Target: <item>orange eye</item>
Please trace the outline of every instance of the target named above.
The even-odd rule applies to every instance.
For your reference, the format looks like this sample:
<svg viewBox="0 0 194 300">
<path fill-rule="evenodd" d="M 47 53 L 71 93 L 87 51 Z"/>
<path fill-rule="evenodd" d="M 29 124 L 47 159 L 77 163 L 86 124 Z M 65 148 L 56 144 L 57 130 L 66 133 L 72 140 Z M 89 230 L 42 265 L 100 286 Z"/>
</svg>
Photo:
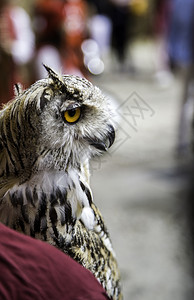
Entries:
<svg viewBox="0 0 194 300">
<path fill-rule="evenodd" d="M 66 122 L 71 124 L 76 123 L 79 119 L 81 114 L 81 110 L 80 107 L 76 107 L 78 108 L 71 109 L 64 112 L 64 118 Z"/>
</svg>

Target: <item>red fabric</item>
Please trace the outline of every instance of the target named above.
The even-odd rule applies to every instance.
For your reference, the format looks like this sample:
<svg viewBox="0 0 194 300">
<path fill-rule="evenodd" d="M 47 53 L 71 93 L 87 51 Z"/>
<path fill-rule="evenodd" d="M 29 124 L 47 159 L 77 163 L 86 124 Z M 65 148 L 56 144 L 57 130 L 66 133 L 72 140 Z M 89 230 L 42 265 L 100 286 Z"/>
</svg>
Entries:
<svg viewBox="0 0 194 300">
<path fill-rule="evenodd" d="M 109 299 L 102 287 L 91 273 L 69 257 L 55 248 L 43 242 L 31 238 L 10 229 L 0 223 L 0 299 L 9 300 L 59 300 L 63 299 L 70 300 L 107 300 Z"/>
</svg>

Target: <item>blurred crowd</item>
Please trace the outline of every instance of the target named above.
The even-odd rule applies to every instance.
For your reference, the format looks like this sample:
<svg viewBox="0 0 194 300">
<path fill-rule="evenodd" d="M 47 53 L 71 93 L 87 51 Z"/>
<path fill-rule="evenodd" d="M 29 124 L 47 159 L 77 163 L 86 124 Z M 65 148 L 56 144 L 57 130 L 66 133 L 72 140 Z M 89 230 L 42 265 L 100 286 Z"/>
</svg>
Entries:
<svg viewBox="0 0 194 300">
<path fill-rule="evenodd" d="M 194 18 L 194 0 L 67 0 L 30 0 L 29 10 L 25 10 L 23 4 L 26 0 L 0 0 L 0 108 L 14 97 L 14 84 L 20 82 L 26 88 L 35 81 L 47 76 L 42 64 L 46 64 L 57 72 L 76 75 L 90 79 L 94 76 L 99 76 L 108 70 L 114 72 L 136 75 L 130 55 L 130 47 L 136 39 L 143 39 L 147 37 L 155 43 L 155 67 L 152 74 L 156 81 L 162 85 L 169 83 L 175 74 L 180 73 L 183 85 L 182 105 L 180 112 L 177 146 L 177 153 L 179 157 L 184 157 L 191 153 L 191 139 L 194 135 L 191 126 L 192 121 L 194 126 Z M 193 186 L 194 172 L 192 168 L 188 201 L 188 216 L 193 237 L 194 235 L 194 190 Z"/>
<path fill-rule="evenodd" d="M 19 81 L 26 87 L 36 80 L 45 76 L 43 63 L 48 65 L 58 72 L 72 74 L 89 78 L 93 75 L 102 74 L 106 68 L 106 58 L 111 53 L 117 60 L 119 72 L 128 72 L 130 43 L 134 38 L 146 35 L 154 39 L 157 44 L 158 57 L 156 67 L 156 76 L 160 79 L 167 76 L 179 67 L 187 69 L 187 87 L 192 79 L 192 71 L 190 67 L 193 61 L 193 40 L 194 0 L 187 0 L 186 5 L 184 0 L 59 0 L 34 0 L 30 12 L 26 12 L 16 1 L 8 0 L 1 0 L 0 5 L 0 64 L 1 68 L 0 77 L 0 103 L 5 103 L 13 97 L 13 84 Z"/>
</svg>

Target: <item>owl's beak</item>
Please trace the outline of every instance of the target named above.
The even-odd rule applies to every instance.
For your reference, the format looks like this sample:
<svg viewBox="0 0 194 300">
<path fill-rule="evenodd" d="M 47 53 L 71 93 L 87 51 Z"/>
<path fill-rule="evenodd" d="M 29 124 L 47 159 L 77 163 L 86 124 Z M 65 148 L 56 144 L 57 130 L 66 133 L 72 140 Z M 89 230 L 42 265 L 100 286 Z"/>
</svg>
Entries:
<svg viewBox="0 0 194 300">
<path fill-rule="evenodd" d="M 89 141 L 90 145 L 91 145 L 98 149 L 102 151 L 106 151 L 111 147 L 114 142 L 115 138 L 115 131 L 113 126 L 111 125 L 109 125 L 108 128 L 108 133 L 106 137 L 103 141 L 98 139 L 86 139 Z"/>
<path fill-rule="evenodd" d="M 115 130 L 113 126 L 111 125 L 109 125 L 108 138 L 109 143 L 108 148 L 110 148 L 114 142 L 115 138 Z"/>
</svg>

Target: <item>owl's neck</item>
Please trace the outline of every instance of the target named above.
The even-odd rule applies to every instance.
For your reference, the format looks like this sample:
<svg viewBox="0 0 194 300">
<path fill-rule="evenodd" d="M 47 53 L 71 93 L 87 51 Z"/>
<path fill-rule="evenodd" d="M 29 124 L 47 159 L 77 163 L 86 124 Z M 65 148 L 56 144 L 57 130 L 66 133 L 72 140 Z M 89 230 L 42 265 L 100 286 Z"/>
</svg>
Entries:
<svg viewBox="0 0 194 300">
<path fill-rule="evenodd" d="M 94 226 L 94 216 L 91 208 L 92 196 L 90 188 L 86 180 L 86 173 L 81 174 L 78 170 L 72 169 L 68 169 L 68 172 L 62 171 L 45 171 L 33 176 L 29 180 L 22 184 L 16 184 L 7 192 L 3 198 L 3 203 L 8 206 L 12 206 L 16 211 L 22 207 L 27 207 L 33 211 L 34 209 L 34 215 L 36 215 L 42 206 L 47 206 L 47 211 L 54 207 L 64 212 L 65 207 L 68 207 L 72 220 L 81 219 L 87 228 L 92 229 Z M 34 223 L 34 218 L 31 211 L 31 217 Z"/>
</svg>

